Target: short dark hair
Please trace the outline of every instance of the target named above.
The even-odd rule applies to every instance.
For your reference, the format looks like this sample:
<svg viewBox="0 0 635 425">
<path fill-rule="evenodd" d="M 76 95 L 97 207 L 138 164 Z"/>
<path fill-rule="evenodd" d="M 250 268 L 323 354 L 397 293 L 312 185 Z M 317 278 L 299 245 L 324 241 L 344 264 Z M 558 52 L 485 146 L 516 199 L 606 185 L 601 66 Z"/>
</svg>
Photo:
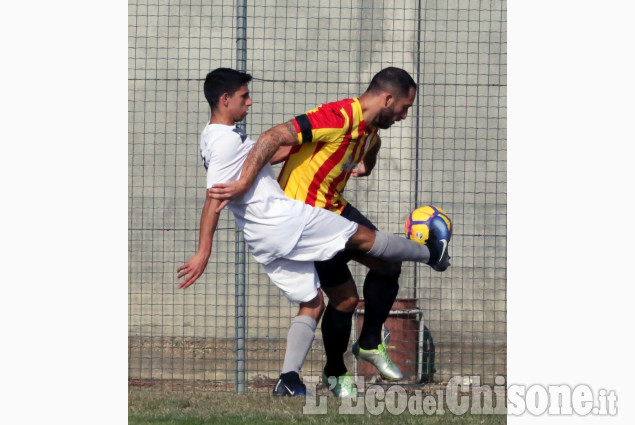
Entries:
<svg viewBox="0 0 635 425">
<path fill-rule="evenodd" d="M 408 72 L 402 69 L 394 67 L 389 67 L 382 70 L 375 75 L 367 89 L 367 92 L 378 92 L 387 91 L 392 93 L 398 97 L 404 97 L 408 95 L 411 88 L 417 89 L 417 85 Z"/>
<path fill-rule="evenodd" d="M 252 80 L 252 75 L 228 68 L 217 68 L 207 74 L 204 84 L 204 94 L 212 110 L 217 108 L 220 97 L 225 93 L 232 95 L 243 86 L 247 84 Z"/>
</svg>

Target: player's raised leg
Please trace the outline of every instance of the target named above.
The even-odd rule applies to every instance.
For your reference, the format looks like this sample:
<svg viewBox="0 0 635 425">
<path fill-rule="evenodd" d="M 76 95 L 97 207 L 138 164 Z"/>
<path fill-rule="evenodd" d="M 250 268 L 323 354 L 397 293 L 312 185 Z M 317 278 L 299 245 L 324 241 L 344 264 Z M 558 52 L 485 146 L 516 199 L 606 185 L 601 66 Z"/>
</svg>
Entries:
<svg viewBox="0 0 635 425">
<path fill-rule="evenodd" d="M 425 245 L 387 232 L 375 231 L 359 224 L 358 230 L 347 242 L 346 247 L 350 249 L 357 249 L 365 252 L 374 257 L 393 262 L 406 261 L 412 261 L 430 264 L 436 271 L 444 271 L 450 265 L 447 245 L 449 241 L 449 232 L 444 221 L 440 218 L 432 221 L 433 225 L 430 230 L 430 237 Z"/>
<path fill-rule="evenodd" d="M 302 235 L 291 252 L 284 257 L 298 261 L 321 261 L 329 259 L 345 248 L 349 250 L 360 251 L 374 257 L 390 262 L 410 261 L 428 263 L 431 257 L 431 251 L 428 245 L 398 236 L 391 233 L 374 230 L 366 226 L 351 221 L 327 210 L 312 208 L 310 219 L 305 225 Z M 441 222 L 439 227 L 445 224 Z"/>
</svg>

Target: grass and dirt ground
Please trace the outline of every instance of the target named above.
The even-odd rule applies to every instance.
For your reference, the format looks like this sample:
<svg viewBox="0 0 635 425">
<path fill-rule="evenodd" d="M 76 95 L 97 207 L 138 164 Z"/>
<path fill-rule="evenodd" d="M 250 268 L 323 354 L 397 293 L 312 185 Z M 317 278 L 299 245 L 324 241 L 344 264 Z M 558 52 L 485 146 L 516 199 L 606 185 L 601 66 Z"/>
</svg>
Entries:
<svg viewBox="0 0 635 425">
<path fill-rule="evenodd" d="M 268 394 L 254 392 L 242 395 L 229 392 L 211 392 L 161 391 L 154 389 L 131 387 L 128 394 L 128 425 L 155 424 L 167 425 L 254 424 L 262 425 L 285 424 L 318 424 L 322 425 L 335 424 L 397 424 L 401 425 L 418 424 L 438 425 L 443 424 L 506 424 L 506 415 L 477 415 L 468 413 L 460 416 L 454 415 L 446 407 L 443 414 L 412 414 L 407 407 L 401 414 L 395 415 L 384 409 L 382 413 L 375 415 L 365 408 L 363 414 L 339 414 L 341 401 L 333 397 L 328 397 L 326 414 L 304 414 L 303 409 L 308 402 L 304 397 L 290 398 L 274 397 Z"/>
</svg>

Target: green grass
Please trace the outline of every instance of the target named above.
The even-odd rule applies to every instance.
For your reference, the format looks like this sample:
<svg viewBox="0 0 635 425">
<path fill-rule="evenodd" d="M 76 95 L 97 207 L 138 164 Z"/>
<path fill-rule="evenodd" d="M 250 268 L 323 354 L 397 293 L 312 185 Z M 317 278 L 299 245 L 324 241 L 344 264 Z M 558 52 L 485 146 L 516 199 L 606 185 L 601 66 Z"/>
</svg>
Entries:
<svg viewBox="0 0 635 425">
<path fill-rule="evenodd" d="M 253 424 L 263 425 L 284 424 L 362 424 L 362 423 L 407 425 L 412 424 L 453 424 L 457 423 L 473 425 L 480 424 L 506 424 L 506 415 L 470 415 L 454 416 L 446 407 L 444 415 L 411 415 L 407 408 L 401 415 L 394 415 L 385 410 L 382 414 L 373 415 L 366 410 L 363 415 L 342 414 L 338 413 L 340 401 L 333 397 L 328 397 L 327 414 L 311 415 L 303 414 L 303 408 L 307 401 L 303 398 L 275 398 L 269 395 L 252 393 L 244 395 L 238 395 L 231 393 L 204 393 L 162 392 L 154 390 L 133 388 L 129 390 L 129 425 L 154 424 L 168 425 Z"/>
</svg>

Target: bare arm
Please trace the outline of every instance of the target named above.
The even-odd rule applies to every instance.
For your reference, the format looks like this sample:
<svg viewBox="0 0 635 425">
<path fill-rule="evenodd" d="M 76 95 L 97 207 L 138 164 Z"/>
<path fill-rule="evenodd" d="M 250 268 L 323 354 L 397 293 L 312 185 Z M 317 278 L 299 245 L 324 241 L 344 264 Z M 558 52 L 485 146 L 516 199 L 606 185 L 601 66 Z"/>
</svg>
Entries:
<svg viewBox="0 0 635 425">
<path fill-rule="evenodd" d="M 299 140 L 292 120 L 282 124 L 278 125 L 263 133 L 258 139 L 250 151 L 244 163 L 241 175 L 239 180 L 233 182 L 214 184 L 208 191 L 208 197 L 222 201 L 216 211 L 220 211 L 228 202 L 251 188 L 260 170 L 270 161 L 281 146 L 291 146 L 299 144 Z"/>
<path fill-rule="evenodd" d="M 221 201 L 206 196 L 205 203 L 201 215 L 200 225 L 199 246 L 198 252 L 185 264 L 176 269 L 179 273 L 178 277 L 179 279 L 185 276 L 185 279 L 179 284 L 179 289 L 185 289 L 195 282 L 203 273 L 207 265 L 211 253 L 213 237 L 218 223 L 219 215 L 217 209 Z"/>
<path fill-rule="evenodd" d="M 291 152 L 292 146 L 281 146 L 272 157 L 269 162 L 269 163 L 273 165 L 285 161 L 289 156 Z"/>
<path fill-rule="evenodd" d="M 377 158 L 378 153 L 381 146 L 381 140 L 378 135 L 378 140 L 373 146 L 367 153 L 359 164 L 352 172 L 352 176 L 357 177 L 362 177 L 370 175 L 372 170 L 376 164 Z"/>
</svg>

